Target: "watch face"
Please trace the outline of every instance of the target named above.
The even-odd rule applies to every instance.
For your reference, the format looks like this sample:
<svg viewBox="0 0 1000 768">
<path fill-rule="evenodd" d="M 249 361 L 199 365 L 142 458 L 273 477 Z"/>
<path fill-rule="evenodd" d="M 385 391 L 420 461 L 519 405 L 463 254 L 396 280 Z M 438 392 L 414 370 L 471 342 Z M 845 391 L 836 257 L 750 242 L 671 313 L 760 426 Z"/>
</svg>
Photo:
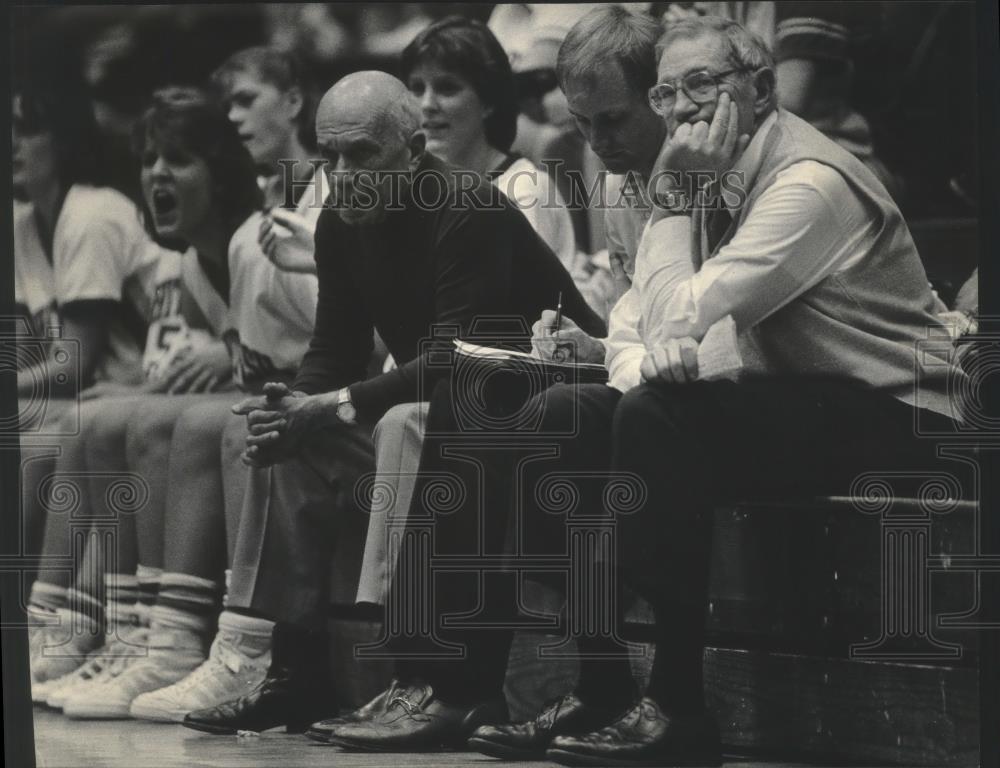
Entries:
<svg viewBox="0 0 1000 768">
<path fill-rule="evenodd" d="M 351 423 L 355 422 L 356 410 L 351 402 L 344 402 L 337 406 L 337 414 L 340 419 L 346 422 Z"/>
</svg>

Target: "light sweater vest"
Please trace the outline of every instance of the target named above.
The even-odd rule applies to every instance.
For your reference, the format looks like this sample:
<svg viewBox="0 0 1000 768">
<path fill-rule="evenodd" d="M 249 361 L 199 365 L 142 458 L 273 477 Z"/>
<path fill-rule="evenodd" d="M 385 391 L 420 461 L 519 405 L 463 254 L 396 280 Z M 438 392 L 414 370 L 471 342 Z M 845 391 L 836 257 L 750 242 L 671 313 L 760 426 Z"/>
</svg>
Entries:
<svg viewBox="0 0 1000 768">
<path fill-rule="evenodd" d="M 780 109 L 764 144 L 759 167 L 749 169 L 744 181 L 747 197 L 721 241 L 708 253 L 698 213 L 693 222 L 694 251 L 703 261 L 714 256 L 744 222 L 761 194 L 773 183 L 778 173 L 792 164 L 812 160 L 838 171 L 874 218 L 875 235 L 869 252 L 854 265 L 827 277 L 755 326 L 742 332 L 740 340 L 749 373 L 847 378 L 888 393 L 904 402 L 961 420 L 957 399 L 949 393 L 965 390 L 964 374 L 940 352 L 946 332 L 933 313 L 935 303 L 926 275 L 905 221 L 882 184 L 865 165 L 800 118 Z"/>
</svg>

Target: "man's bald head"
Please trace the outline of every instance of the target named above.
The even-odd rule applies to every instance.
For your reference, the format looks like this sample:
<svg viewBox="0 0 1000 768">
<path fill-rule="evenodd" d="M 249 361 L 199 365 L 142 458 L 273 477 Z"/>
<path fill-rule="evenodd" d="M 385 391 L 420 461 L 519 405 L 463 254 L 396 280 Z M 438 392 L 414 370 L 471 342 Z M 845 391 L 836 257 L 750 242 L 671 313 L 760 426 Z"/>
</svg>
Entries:
<svg viewBox="0 0 1000 768">
<path fill-rule="evenodd" d="M 410 137 L 420 129 L 420 113 L 412 95 L 404 83 L 389 74 L 378 71 L 362 71 L 345 76 L 331 87 L 323 97 L 317 110 L 317 131 L 323 130 L 340 132 L 363 126 L 381 136 L 399 138 L 405 143 L 409 143 Z"/>
<path fill-rule="evenodd" d="M 391 204 L 389 174 L 414 170 L 423 154 L 425 140 L 420 128 L 420 113 L 412 95 L 401 81 L 383 72 L 366 71 L 352 74 L 341 79 L 324 95 L 317 109 L 316 122 L 317 146 L 326 163 L 331 185 L 332 195 L 342 219 L 351 224 L 378 220 L 382 206 Z M 361 195 L 356 184 L 360 174 L 368 178 L 368 186 Z"/>
</svg>

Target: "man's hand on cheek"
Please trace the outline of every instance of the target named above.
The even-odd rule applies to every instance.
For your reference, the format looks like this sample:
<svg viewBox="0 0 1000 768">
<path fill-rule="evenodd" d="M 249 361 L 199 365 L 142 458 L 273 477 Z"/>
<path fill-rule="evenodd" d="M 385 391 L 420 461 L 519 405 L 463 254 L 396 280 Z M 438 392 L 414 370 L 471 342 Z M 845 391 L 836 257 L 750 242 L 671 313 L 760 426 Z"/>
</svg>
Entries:
<svg viewBox="0 0 1000 768">
<path fill-rule="evenodd" d="M 653 200 L 660 200 L 671 193 L 681 193 L 690 202 L 697 191 L 705 182 L 718 180 L 725 171 L 730 170 L 751 140 L 748 134 L 739 135 L 739 110 L 728 92 L 722 92 L 711 122 L 682 123 L 664 144 L 656 161 L 651 181 Z"/>
</svg>

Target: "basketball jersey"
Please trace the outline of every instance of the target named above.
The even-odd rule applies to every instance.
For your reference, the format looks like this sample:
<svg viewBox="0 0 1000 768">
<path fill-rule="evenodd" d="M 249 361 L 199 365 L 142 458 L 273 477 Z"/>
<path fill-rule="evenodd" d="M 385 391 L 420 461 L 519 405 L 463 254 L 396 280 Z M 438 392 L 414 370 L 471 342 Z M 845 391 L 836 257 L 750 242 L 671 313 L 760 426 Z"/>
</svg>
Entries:
<svg viewBox="0 0 1000 768">
<path fill-rule="evenodd" d="M 190 249 L 183 254 L 168 251 L 161 259 L 156 274 L 145 351 L 143 357 L 143 371 L 147 380 L 154 381 L 161 378 L 181 351 L 203 346 L 220 337 L 228 323 L 228 307 L 224 299 L 214 287 L 201 267 L 194 249 Z"/>
<path fill-rule="evenodd" d="M 55 297 L 55 279 L 52 266 L 48 259 L 34 220 L 33 205 L 15 201 L 13 211 L 13 221 L 15 252 L 15 302 L 25 311 L 30 326 L 29 333 L 36 337 L 44 337 L 51 328 L 58 332 L 59 326 L 57 303 Z"/>
<path fill-rule="evenodd" d="M 290 378 L 297 369 L 312 337 L 319 285 L 315 275 L 281 270 L 265 255 L 258 242 L 258 233 L 264 214 L 255 211 L 230 239 L 229 264 L 231 285 L 229 323 L 224 336 L 234 363 L 234 381 L 242 388 L 251 388 L 269 378 Z M 325 174 L 320 173 L 304 192 L 294 212 L 307 219 L 314 230 L 329 189 Z"/>
<path fill-rule="evenodd" d="M 15 294 L 17 303 L 24 307 L 30 320 L 31 334 L 40 337 L 61 335 L 60 308 L 76 301 L 107 300 L 118 302 L 120 308 L 108 320 L 108 348 L 95 368 L 94 379 L 133 383 L 141 377 L 140 340 L 152 293 L 153 276 L 164 250 L 151 239 L 143 227 L 138 209 L 128 198 L 115 190 L 79 184 L 69 188 L 53 230 L 51 261 L 37 227 L 33 205 L 26 203 L 14 203 Z"/>
</svg>

